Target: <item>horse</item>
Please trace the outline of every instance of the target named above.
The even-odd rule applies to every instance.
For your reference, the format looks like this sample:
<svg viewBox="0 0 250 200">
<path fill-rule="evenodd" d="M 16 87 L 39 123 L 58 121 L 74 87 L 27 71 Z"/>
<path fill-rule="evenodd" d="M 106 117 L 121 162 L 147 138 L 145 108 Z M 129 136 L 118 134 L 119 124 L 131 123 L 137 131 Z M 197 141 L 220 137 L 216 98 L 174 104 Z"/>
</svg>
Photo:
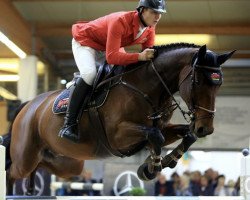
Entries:
<svg viewBox="0 0 250 200">
<path fill-rule="evenodd" d="M 84 165 L 84 160 L 98 159 L 110 156 L 118 156 L 123 157 L 132 155 L 144 148 L 148 149 L 150 154 L 138 169 L 137 173 L 140 179 L 146 181 L 154 179 L 159 171 L 167 167 L 174 168 L 181 157 L 197 139 L 214 133 L 213 121 L 215 113 L 215 98 L 223 80 L 221 64 L 231 57 L 235 51 L 228 52 L 220 55 L 207 49 L 206 45 L 202 46 L 186 43 L 175 43 L 167 45 L 154 46 L 156 54 L 153 60 L 126 66 L 124 72 L 101 82 L 97 88 L 109 84 L 106 100 L 102 106 L 91 111 L 82 111 L 78 121 L 78 128 L 80 136 L 80 143 L 74 143 L 66 139 L 58 137 L 58 133 L 63 124 L 63 115 L 55 115 L 51 110 L 56 97 L 60 94 L 61 90 L 47 92 L 39 95 L 32 100 L 24 104 L 19 110 L 11 126 L 11 133 L 4 138 L 9 138 L 6 158 L 12 159 L 8 166 L 7 182 L 11 192 L 11 186 L 16 179 L 29 177 L 27 194 L 34 194 L 34 176 L 37 168 L 41 167 L 58 176 L 66 178 L 71 176 L 80 174 Z M 173 124 L 169 121 L 177 108 L 187 120 L 188 124 Z M 181 143 L 170 153 L 164 156 L 160 155 L 162 148 L 182 138 Z M 173 95 L 179 91 L 181 97 L 187 105 L 188 111 L 183 110 Z M 98 122 L 92 120 L 91 115 L 92 111 L 99 115 Z M 106 141 L 103 146 L 102 141 Z"/>
</svg>

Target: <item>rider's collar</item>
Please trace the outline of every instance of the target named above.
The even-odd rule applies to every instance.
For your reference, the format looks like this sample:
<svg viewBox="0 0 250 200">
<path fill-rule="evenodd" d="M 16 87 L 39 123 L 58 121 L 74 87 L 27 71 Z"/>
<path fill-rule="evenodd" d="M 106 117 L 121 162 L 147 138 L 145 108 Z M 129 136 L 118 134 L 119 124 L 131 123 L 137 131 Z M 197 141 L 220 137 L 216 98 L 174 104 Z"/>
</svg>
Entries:
<svg viewBox="0 0 250 200">
<path fill-rule="evenodd" d="M 141 13 L 140 11 L 138 15 L 139 15 L 139 18 L 144 27 L 148 27 L 148 26 L 145 22 Z"/>
</svg>

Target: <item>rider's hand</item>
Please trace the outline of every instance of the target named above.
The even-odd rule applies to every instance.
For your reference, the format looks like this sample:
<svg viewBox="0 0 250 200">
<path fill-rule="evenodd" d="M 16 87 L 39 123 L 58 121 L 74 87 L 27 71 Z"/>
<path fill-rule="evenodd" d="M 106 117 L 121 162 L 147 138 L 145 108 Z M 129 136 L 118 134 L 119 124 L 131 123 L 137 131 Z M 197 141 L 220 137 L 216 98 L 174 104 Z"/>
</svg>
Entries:
<svg viewBox="0 0 250 200">
<path fill-rule="evenodd" d="M 141 61 L 146 61 L 151 59 L 154 58 L 154 49 L 150 49 L 149 48 L 145 49 L 143 52 L 139 53 L 139 55 L 138 60 Z"/>
</svg>

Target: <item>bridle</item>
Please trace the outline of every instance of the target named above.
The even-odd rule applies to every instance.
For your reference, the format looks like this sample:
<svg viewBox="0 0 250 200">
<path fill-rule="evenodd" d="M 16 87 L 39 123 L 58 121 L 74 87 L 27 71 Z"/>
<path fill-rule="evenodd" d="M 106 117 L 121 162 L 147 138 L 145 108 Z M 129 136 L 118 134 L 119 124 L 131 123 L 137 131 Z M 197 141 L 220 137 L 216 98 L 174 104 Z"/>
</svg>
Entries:
<svg viewBox="0 0 250 200">
<path fill-rule="evenodd" d="M 195 58 L 195 60 L 192 65 L 190 69 L 189 67 L 189 71 L 187 74 L 184 78 L 185 79 L 180 80 L 179 84 L 179 88 L 188 77 L 191 76 L 191 81 L 192 83 L 190 93 L 191 98 L 191 102 L 189 108 L 189 113 L 190 117 L 193 122 L 196 121 L 207 118 L 214 118 L 216 111 L 216 109 L 212 110 L 200 105 L 196 104 L 194 99 L 192 95 L 194 92 L 197 84 L 196 73 L 197 69 L 207 70 L 220 71 L 221 71 L 221 67 L 217 67 L 201 66 L 197 64 L 197 62 L 198 58 Z M 197 118 L 196 116 L 195 118 L 195 114 L 197 110 L 198 109 L 202 110 L 208 113 L 206 114 L 208 115 L 203 115 Z"/>
<path fill-rule="evenodd" d="M 196 104 L 194 99 L 192 98 L 191 98 L 191 102 L 188 111 L 184 111 L 180 106 L 164 81 L 159 73 L 155 67 L 153 62 L 151 60 L 151 65 L 154 71 L 167 92 L 175 103 L 177 109 L 178 108 L 182 114 L 184 118 L 188 123 L 192 122 L 193 123 L 196 121 L 203 119 L 210 118 L 214 118 L 216 111 L 216 109 L 212 110 L 205 107 L 201 105 Z M 187 69 L 187 73 L 185 74 L 184 78 L 179 81 L 179 88 L 188 77 L 191 76 L 191 82 L 192 82 L 190 94 L 191 97 L 194 92 L 196 84 L 197 84 L 196 76 L 196 72 L 198 69 L 209 70 L 217 71 L 221 71 L 221 67 L 216 67 L 202 66 L 197 64 L 198 58 L 196 57 L 192 65 L 189 65 L 185 67 L 181 70 L 180 74 L 186 69 Z M 199 117 L 195 117 L 195 114 L 198 109 L 205 111 L 207 114 Z M 197 55 L 196 53 L 195 56 Z"/>
</svg>

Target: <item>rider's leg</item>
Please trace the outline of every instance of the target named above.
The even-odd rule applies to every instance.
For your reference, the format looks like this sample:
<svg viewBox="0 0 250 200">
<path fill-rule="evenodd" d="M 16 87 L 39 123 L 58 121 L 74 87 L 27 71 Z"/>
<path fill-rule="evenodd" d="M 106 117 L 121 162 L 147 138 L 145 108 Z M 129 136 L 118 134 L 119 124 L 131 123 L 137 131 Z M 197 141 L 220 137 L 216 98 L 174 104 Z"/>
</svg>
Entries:
<svg viewBox="0 0 250 200">
<path fill-rule="evenodd" d="M 75 60 L 78 68 L 80 72 L 81 78 L 78 78 L 73 86 L 71 86 L 70 90 L 69 104 L 67 108 L 64 125 L 60 131 L 59 134 L 60 137 L 63 137 L 73 141 L 73 142 L 77 142 L 79 138 L 77 128 L 77 122 L 76 122 L 78 115 L 80 109 L 88 92 L 92 85 L 96 75 L 95 56 L 95 50 L 89 47 L 82 46 L 77 42 L 73 38 L 72 44 L 72 48 Z"/>
</svg>

